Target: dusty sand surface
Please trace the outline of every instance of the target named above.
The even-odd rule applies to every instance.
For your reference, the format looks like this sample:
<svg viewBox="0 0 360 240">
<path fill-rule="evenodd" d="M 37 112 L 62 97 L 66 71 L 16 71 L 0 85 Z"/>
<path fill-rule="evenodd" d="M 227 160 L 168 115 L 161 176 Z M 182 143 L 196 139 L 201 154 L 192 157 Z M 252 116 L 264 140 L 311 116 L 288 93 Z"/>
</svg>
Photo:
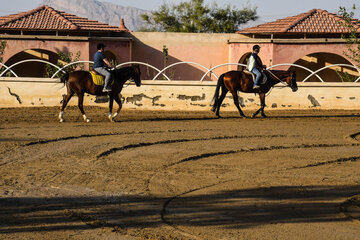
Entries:
<svg viewBox="0 0 360 240">
<path fill-rule="evenodd" d="M 177 112 L 124 110 L 116 123 L 110 123 L 106 118 L 106 108 L 86 107 L 87 115 L 93 121 L 85 124 L 77 108 L 71 106 L 65 113 L 65 123 L 57 123 L 58 108 L 32 108 L 0 109 L 0 239 L 235 239 L 360 239 L 359 211 L 360 177 L 360 111 L 267 111 L 269 118 L 245 119 L 238 118 L 235 112 L 223 113 L 223 119 L 215 119 L 211 112 Z"/>
</svg>

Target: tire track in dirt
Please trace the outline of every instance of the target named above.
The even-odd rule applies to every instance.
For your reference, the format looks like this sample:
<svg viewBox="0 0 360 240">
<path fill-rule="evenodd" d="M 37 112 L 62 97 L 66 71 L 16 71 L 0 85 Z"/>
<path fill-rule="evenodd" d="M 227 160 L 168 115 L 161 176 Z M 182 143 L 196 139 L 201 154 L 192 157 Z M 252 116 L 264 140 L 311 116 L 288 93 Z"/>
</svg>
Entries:
<svg viewBox="0 0 360 240">
<path fill-rule="evenodd" d="M 181 229 L 177 227 L 177 226 L 166 219 L 166 209 L 169 204 L 174 200 L 187 194 L 202 190 L 219 185 L 226 183 L 232 182 L 237 180 L 239 179 L 232 179 L 230 180 L 224 181 L 209 185 L 193 189 L 187 191 L 167 199 L 163 204 L 160 215 L 163 222 L 174 229 L 175 230 L 179 232 L 185 236 L 190 237 L 193 239 L 200 239 L 200 238 Z"/>
<path fill-rule="evenodd" d="M 39 145 L 44 144 L 56 142 L 71 140 L 86 138 L 98 137 L 109 136 L 133 135 L 138 134 L 145 134 L 164 133 L 173 133 L 184 132 L 199 131 L 197 130 L 186 130 L 178 129 L 178 130 L 158 131 L 134 131 L 130 132 L 114 133 L 93 134 L 85 134 L 78 136 L 73 136 L 58 138 L 52 139 L 48 139 L 36 141 L 31 142 L 24 145 L 25 146 Z M 212 129 L 203 129 L 200 131 L 210 131 L 214 129 Z"/>
<path fill-rule="evenodd" d="M 173 166 L 185 162 L 192 161 L 196 161 L 201 159 L 215 156 L 232 154 L 237 153 L 247 152 L 266 151 L 276 150 L 293 149 L 301 149 L 322 148 L 338 147 L 353 146 L 360 146 L 360 144 L 310 144 L 312 145 L 306 144 L 301 144 L 303 145 L 288 146 L 284 146 L 280 145 L 267 147 L 249 148 L 242 148 L 238 150 L 232 150 L 221 152 L 206 153 L 186 158 L 179 161 L 168 166 Z"/>
<path fill-rule="evenodd" d="M 352 142 L 356 143 L 360 142 L 360 132 L 359 132 L 345 136 L 345 140 L 346 139 Z"/>
<path fill-rule="evenodd" d="M 340 210 L 347 218 L 357 222 L 358 223 L 360 223 L 360 210 L 359 212 L 360 204 L 360 195 L 356 195 L 348 199 L 343 203 L 341 204 L 340 209 Z"/>
<path fill-rule="evenodd" d="M 191 161 L 195 161 L 206 158 L 222 155 L 226 155 L 246 152 L 267 151 L 277 150 L 292 149 L 300 149 L 323 148 L 337 147 L 352 146 L 360 146 L 360 144 L 300 144 L 302 145 L 288 146 L 284 146 L 280 145 L 276 146 L 252 148 L 244 148 L 237 150 L 233 150 L 218 152 L 206 153 L 198 155 L 185 158 L 177 162 L 164 166 L 162 170 L 165 171 L 169 168 L 176 165 Z M 163 222 L 176 230 L 184 234 L 189 235 L 196 239 L 198 239 L 195 235 L 185 232 L 181 229 L 167 220 L 166 219 L 166 209 L 169 204 L 174 200 L 184 195 L 208 188 L 225 183 L 235 181 L 239 179 L 233 179 L 227 181 L 221 182 L 214 184 L 198 188 L 192 189 L 188 191 L 179 194 L 167 199 L 164 203 L 160 214 Z M 353 157 L 351 158 L 344 158 L 338 159 L 334 161 L 328 161 L 332 163 L 334 162 L 338 162 L 355 161 L 360 160 L 360 157 Z M 159 173 L 158 172 L 149 177 L 147 184 L 147 192 L 151 194 L 150 189 L 150 185 L 152 181 Z"/>
<path fill-rule="evenodd" d="M 304 166 L 298 167 L 294 167 L 287 170 L 294 169 L 302 169 L 306 168 L 315 167 L 326 165 L 335 164 L 341 164 L 347 162 L 355 162 L 360 161 L 360 156 L 353 156 L 355 157 L 342 158 L 338 158 L 340 159 L 333 160 L 322 162 L 321 162 L 310 164 Z"/>
<path fill-rule="evenodd" d="M 218 156 L 222 155 L 226 155 L 240 153 L 256 152 L 277 150 L 298 149 L 324 148 L 336 147 L 353 146 L 360 146 L 360 144 L 314 144 L 310 145 L 306 144 L 290 146 L 284 146 L 280 145 L 267 147 L 249 148 L 242 148 L 237 150 L 233 150 L 217 152 L 213 152 L 205 153 L 185 158 L 173 163 L 163 166 L 162 171 L 166 171 L 169 168 L 183 163 L 193 161 L 197 161 L 206 158 Z M 147 192 L 150 193 L 150 187 L 151 181 L 160 173 L 158 172 L 151 175 L 147 181 Z M 340 161 L 338 162 L 352 161 L 353 158 L 348 159 L 340 159 L 333 161 L 335 162 Z M 296 167 L 288 169 L 287 170 L 293 169 Z M 303 167 L 297 167 L 300 168 L 305 168 Z M 360 156 L 359 159 L 360 161 Z"/>
<path fill-rule="evenodd" d="M 149 146 L 165 144 L 180 143 L 186 142 L 201 141 L 217 140 L 232 139 L 253 138 L 268 138 L 283 137 L 287 137 L 284 135 L 270 135 L 266 136 L 262 135 L 235 135 L 233 136 L 223 136 L 206 138 L 186 139 L 182 139 L 166 140 L 154 142 L 145 142 L 133 144 L 126 145 L 121 147 L 113 148 L 110 149 L 101 153 L 97 156 L 97 159 L 113 154 L 119 151 L 122 151 L 137 148 Z"/>
</svg>

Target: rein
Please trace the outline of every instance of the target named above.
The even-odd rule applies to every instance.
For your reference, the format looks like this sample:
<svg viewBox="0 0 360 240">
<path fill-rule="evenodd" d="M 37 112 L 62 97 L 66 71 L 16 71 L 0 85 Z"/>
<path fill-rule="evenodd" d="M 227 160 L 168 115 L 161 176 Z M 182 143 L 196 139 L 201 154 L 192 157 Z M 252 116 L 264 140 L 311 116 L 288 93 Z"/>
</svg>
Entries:
<svg viewBox="0 0 360 240">
<path fill-rule="evenodd" d="M 287 83 L 283 81 L 270 71 L 271 70 L 266 69 L 266 71 L 267 71 L 280 82 L 284 85 L 286 86 L 284 87 L 290 87 L 291 89 L 291 86 Z"/>
</svg>

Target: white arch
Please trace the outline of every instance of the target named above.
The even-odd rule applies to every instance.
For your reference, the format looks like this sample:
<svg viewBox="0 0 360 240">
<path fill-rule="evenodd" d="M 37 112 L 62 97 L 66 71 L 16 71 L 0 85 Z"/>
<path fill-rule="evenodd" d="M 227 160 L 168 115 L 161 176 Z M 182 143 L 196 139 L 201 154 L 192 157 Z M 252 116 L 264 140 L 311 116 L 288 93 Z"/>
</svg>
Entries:
<svg viewBox="0 0 360 240">
<path fill-rule="evenodd" d="M 14 71 L 9 68 L 9 67 L 4 64 L 0 62 L 0 65 L 6 68 L 6 70 L 4 71 L 10 70 L 12 74 L 16 77 L 18 77 Z"/>
<path fill-rule="evenodd" d="M 358 71 L 359 75 L 360 75 L 360 69 L 359 69 L 356 67 L 352 65 L 346 64 L 334 64 L 332 65 L 326 66 L 317 70 L 304 79 L 303 82 L 304 82 L 308 79 L 313 75 L 321 71 L 331 67 L 338 66 L 342 66 L 355 68 Z M 360 76 L 355 81 L 356 82 L 358 82 L 360 78 Z"/>
<path fill-rule="evenodd" d="M 132 62 L 128 62 L 122 63 L 116 66 L 116 68 L 126 65 L 131 64 L 138 64 L 147 66 L 152 68 L 159 72 L 162 72 L 159 69 L 149 64 L 143 62 L 131 61 Z M 171 81 L 169 77 L 166 74 L 162 73 L 163 76 L 169 81 Z"/>
<path fill-rule="evenodd" d="M 324 82 L 322 78 L 319 76 L 313 71 L 303 66 L 296 64 L 285 63 L 283 64 L 277 64 L 269 67 L 266 69 L 270 69 L 278 66 L 293 66 L 301 68 L 306 70 L 310 72 L 311 74 L 310 76 L 314 75 L 322 82 Z M 305 79 L 301 82 L 305 82 L 306 81 Z"/>
<path fill-rule="evenodd" d="M 231 65 L 245 66 L 246 67 L 247 65 L 239 63 L 223 63 L 225 64 L 221 64 L 214 67 L 208 70 L 203 76 L 200 80 L 200 82 L 202 82 L 204 78 L 205 78 L 207 74 L 211 72 L 215 69 L 219 67 L 230 65 Z"/>
<path fill-rule="evenodd" d="M 61 71 L 63 71 L 65 73 L 64 69 L 68 67 L 69 66 L 80 63 L 93 63 L 93 61 L 75 61 L 77 62 L 70 63 L 66 65 L 61 68 L 56 72 L 55 72 L 51 78 L 53 78 Z"/>
<path fill-rule="evenodd" d="M 6 72 L 13 67 L 22 63 L 29 62 L 40 62 L 48 64 L 53 66 L 59 69 L 61 68 L 56 65 L 50 62 L 44 60 L 36 59 L 26 59 L 28 60 L 24 60 L 16 63 L 10 66 L 10 67 L 0 74 L 0 77 L 2 77 L 5 72 Z"/>
<path fill-rule="evenodd" d="M 186 61 L 187 62 L 180 62 L 174 63 L 166 67 L 159 72 L 152 80 L 154 80 L 161 74 L 167 70 L 167 69 L 172 67 L 176 65 L 183 64 L 193 64 L 204 68 L 208 70 L 209 72 L 209 68 L 206 67 L 200 64 L 199 63 Z M 212 74 L 214 74 L 217 79 L 219 77 L 214 73 Z"/>
</svg>

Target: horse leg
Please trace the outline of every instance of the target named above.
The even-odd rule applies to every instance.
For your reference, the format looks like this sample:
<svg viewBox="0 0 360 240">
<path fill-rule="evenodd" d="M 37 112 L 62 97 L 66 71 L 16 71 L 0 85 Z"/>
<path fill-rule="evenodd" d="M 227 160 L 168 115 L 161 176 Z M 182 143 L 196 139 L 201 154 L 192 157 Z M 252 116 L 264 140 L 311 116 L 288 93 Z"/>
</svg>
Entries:
<svg viewBox="0 0 360 240">
<path fill-rule="evenodd" d="M 266 118 L 267 117 L 264 112 L 264 109 L 266 105 L 265 104 L 265 93 L 261 93 L 260 95 L 261 109 L 261 114 L 263 118 Z"/>
<path fill-rule="evenodd" d="M 239 112 L 241 117 L 246 118 L 245 114 L 243 112 L 240 107 L 239 102 L 239 98 L 237 92 L 238 91 L 233 91 L 235 90 L 231 91 L 231 93 L 233 96 L 234 103 L 237 108 Z"/>
<path fill-rule="evenodd" d="M 108 117 L 111 122 L 113 121 L 112 111 L 114 98 L 111 93 L 110 95 L 109 93 L 109 112 Z"/>
<path fill-rule="evenodd" d="M 224 85 L 222 88 L 222 92 L 220 97 L 219 97 L 217 106 L 216 107 L 216 116 L 219 118 L 221 118 L 220 114 L 219 111 L 220 113 L 220 108 L 225 97 L 228 91 L 228 90 Z"/>
<path fill-rule="evenodd" d="M 78 106 L 82 114 L 83 118 L 85 122 L 90 122 L 90 119 L 88 119 L 83 108 L 84 92 L 80 92 L 78 95 L 77 93 L 78 97 Z"/>
<path fill-rule="evenodd" d="M 261 112 L 261 114 L 265 119 L 266 115 L 264 114 L 265 100 L 265 94 L 263 93 L 259 93 L 260 102 L 261 106 L 253 115 L 252 117 L 255 118 L 257 115 L 258 114 Z"/>
<path fill-rule="evenodd" d="M 118 105 L 119 106 L 117 112 L 113 115 L 112 119 L 115 119 L 119 114 L 122 108 L 122 104 L 121 100 L 117 94 L 115 94 L 114 97 L 114 99 Z"/>
<path fill-rule="evenodd" d="M 59 112 L 59 117 L 58 117 L 60 121 L 60 122 L 64 122 L 63 115 L 63 113 L 68 103 L 74 94 L 74 90 L 73 92 L 71 88 L 70 88 L 68 84 L 67 85 L 67 94 L 64 99 L 63 102 L 60 113 Z"/>
</svg>

